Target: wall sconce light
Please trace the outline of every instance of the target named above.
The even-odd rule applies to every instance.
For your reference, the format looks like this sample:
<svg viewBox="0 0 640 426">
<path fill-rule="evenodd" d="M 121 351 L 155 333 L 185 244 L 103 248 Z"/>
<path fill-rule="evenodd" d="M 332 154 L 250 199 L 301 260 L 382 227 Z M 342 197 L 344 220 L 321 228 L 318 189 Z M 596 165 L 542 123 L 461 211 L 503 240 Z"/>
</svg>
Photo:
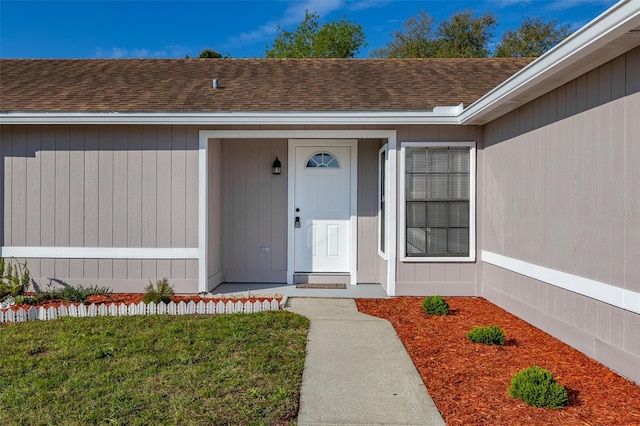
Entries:
<svg viewBox="0 0 640 426">
<path fill-rule="evenodd" d="M 277 156 L 273 163 L 272 168 L 272 174 L 277 175 L 281 174 L 281 163 L 278 158 Z"/>
</svg>

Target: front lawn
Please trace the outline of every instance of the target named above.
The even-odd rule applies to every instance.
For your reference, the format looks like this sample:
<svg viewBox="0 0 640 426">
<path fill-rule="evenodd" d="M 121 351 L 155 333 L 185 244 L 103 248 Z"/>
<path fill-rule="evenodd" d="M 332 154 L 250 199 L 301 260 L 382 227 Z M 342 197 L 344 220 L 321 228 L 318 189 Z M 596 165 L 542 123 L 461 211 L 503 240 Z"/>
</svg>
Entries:
<svg viewBox="0 0 640 426">
<path fill-rule="evenodd" d="M 0 424 L 76 424 L 170 424 L 193 425 L 230 424 L 281 424 L 296 420 L 304 359 L 308 319 L 291 313 L 277 311 L 257 313 L 210 316 L 164 316 L 73 318 L 0 326 Z"/>
</svg>

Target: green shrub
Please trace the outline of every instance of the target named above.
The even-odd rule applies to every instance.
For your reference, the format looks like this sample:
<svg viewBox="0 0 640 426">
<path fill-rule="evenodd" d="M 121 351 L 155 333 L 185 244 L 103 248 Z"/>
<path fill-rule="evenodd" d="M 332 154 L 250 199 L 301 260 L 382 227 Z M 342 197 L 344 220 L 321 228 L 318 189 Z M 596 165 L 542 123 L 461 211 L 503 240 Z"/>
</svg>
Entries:
<svg viewBox="0 0 640 426">
<path fill-rule="evenodd" d="M 86 288 L 86 289 L 90 296 L 91 295 L 108 296 L 112 293 L 112 289 L 109 287 L 99 287 L 95 285 L 92 285 Z"/>
<path fill-rule="evenodd" d="M 494 325 L 484 327 L 475 327 L 470 331 L 468 332 L 467 337 L 470 341 L 476 343 L 480 343 L 490 345 L 504 345 L 505 341 L 505 335 L 502 329 Z"/>
<path fill-rule="evenodd" d="M 42 293 L 37 293 L 37 294 L 33 296 L 21 295 L 14 297 L 14 301 L 17 305 L 18 304 L 34 305 L 44 300 L 48 300 L 44 297 L 42 297 Z"/>
<path fill-rule="evenodd" d="M 85 303 L 89 295 L 87 291 L 81 286 L 76 287 L 72 286 L 66 286 L 58 290 L 57 290 L 51 294 L 53 299 L 60 299 L 68 302 L 77 303 Z"/>
<path fill-rule="evenodd" d="M 84 287 L 81 285 L 76 286 L 66 286 L 52 294 L 52 298 L 66 300 L 64 301 L 75 303 L 86 303 L 89 296 L 96 295 L 105 295 L 111 293 L 111 289 L 107 287 L 100 287 L 94 286 Z"/>
<path fill-rule="evenodd" d="M 143 297 L 142 301 L 146 303 L 154 302 L 156 304 L 160 302 L 168 303 L 171 301 L 174 294 L 173 286 L 170 285 L 166 277 L 161 280 L 158 280 L 155 286 L 150 282 L 148 286 L 145 289 L 145 294 Z"/>
<path fill-rule="evenodd" d="M 512 378 L 510 386 L 508 390 L 509 394 L 512 398 L 517 398 L 521 399 L 528 404 L 537 407 L 545 407 L 557 409 L 568 405 L 568 395 L 564 387 L 555 380 L 552 372 L 537 366 L 533 366 L 520 371 Z"/>
<path fill-rule="evenodd" d="M 62 300 L 73 303 L 86 303 L 89 296 L 96 295 L 109 295 L 112 291 L 110 288 L 93 286 L 85 287 L 81 286 L 83 285 L 73 286 L 65 284 L 63 287 L 46 291 L 39 291 L 30 296 L 25 295 L 21 295 L 14 298 L 16 304 L 21 304 L 34 305 L 47 300 Z"/>
<path fill-rule="evenodd" d="M 429 315 L 447 315 L 449 312 L 449 306 L 447 302 L 440 296 L 436 295 L 437 296 L 428 296 L 424 298 L 422 305 L 424 312 Z"/>
<path fill-rule="evenodd" d="M 4 258 L 0 258 L 0 302 L 9 296 L 14 297 L 20 295 L 26 290 L 30 283 L 30 273 L 27 266 L 27 262 L 21 263 L 14 258 L 7 262 Z"/>
</svg>

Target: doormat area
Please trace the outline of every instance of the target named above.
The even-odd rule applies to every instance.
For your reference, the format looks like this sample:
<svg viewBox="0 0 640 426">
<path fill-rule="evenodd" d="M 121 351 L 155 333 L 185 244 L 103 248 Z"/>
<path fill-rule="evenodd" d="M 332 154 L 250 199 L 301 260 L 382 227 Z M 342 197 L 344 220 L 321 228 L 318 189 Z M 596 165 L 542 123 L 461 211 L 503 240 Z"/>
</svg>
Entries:
<svg viewBox="0 0 640 426">
<path fill-rule="evenodd" d="M 346 285 L 344 284 L 329 284 L 309 283 L 302 283 L 296 285 L 296 288 L 305 289 L 346 289 Z"/>
</svg>

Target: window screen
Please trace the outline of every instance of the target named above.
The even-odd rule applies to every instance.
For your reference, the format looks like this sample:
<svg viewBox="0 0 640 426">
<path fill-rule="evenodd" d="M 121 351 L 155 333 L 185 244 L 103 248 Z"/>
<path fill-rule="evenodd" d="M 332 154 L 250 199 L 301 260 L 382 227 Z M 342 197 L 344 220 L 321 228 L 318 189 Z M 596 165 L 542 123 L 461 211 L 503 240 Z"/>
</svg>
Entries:
<svg viewBox="0 0 640 426">
<path fill-rule="evenodd" d="M 470 147 L 412 147 L 407 149 L 405 158 L 406 218 L 406 256 L 411 257 L 458 257 L 469 256 L 470 208 Z"/>
</svg>

